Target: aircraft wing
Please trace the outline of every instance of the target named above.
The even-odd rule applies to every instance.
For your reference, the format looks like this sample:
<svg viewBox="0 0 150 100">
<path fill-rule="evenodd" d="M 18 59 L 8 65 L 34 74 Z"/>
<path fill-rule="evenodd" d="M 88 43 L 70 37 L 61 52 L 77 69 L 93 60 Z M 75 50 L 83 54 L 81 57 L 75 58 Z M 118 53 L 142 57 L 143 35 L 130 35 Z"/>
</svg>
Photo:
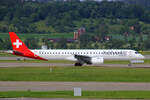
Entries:
<svg viewBox="0 0 150 100">
<path fill-rule="evenodd" d="M 74 55 L 75 58 L 81 63 L 83 63 L 92 64 L 91 59 L 91 57 L 82 55 Z"/>
</svg>

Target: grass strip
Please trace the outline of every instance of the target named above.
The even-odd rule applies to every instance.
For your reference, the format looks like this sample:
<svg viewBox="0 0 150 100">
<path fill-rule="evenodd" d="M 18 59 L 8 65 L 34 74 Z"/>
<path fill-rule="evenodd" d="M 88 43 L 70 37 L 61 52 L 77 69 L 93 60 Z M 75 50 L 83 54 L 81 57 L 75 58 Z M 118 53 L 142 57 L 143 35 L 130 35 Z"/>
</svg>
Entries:
<svg viewBox="0 0 150 100">
<path fill-rule="evenodd" d="M 146 55 L 150 55 L 150 51 L 140 51 L 141 54 Z"/>
<path fill-rule="evenodd" d="M 0 57 L 15 57 L 15 55 L 7 53 L 1 52 L 0 53 Z"/>
<path fill-rule="evenodd" d="M 62 91 L 46 92 L 42 92 L 26 91 L 10 91 L 8 92 L 0 92 L 0 98 L 19 98 L 23 97 L 30 98 L 93 98 L 114 99 L 150 99 L 150 91 L 84 91 L 82 92 L 82 96 L 80 97 L 74 97 L 73 95 L 73 91 Z"/>
<path fill-rule="evenodd" d="M 19 61 L 15 60 L 0 60 L 0 63 L 13 63 L 11 62 L 18 63 L 63 63 L 67 64 L 65 63 L 69 64 L 73 64 L 76 63 L 71 61 L 65 60 L 51 60 L 47 61 L 37 60 L 24 60 L 26 61 L 22 60 Z M 105 59 L 104 64 L 129 64 L 130 62 L 131 61 L 126 61 L 112 60 L 106 60 Z M 150 59 L 146 59 L 145 58 L 144 63 L 140 63 L 143 64 L 150 64 Z"/>
<path fill-rule="evenodd" d="M 118 68 L 112 67 L 114 68 L 106 67 L 97 67 L 91 66 L 93 67 L 87 67 L 82 66 L 84 67 L 26 67 L 8 68 L 0 68 L 0 81 L 60 81 L 83 82 L 150 82 L 150 69 L 144 68 Z"/>
<path fill-rule="evenodd" d="M 0 60 L 0 63 L 63 63 L 67 64 L 65 63 L 69 64 L 72 63 L 73 64 L 75 62 L 64 60 L 51 60 L 47 61 L 39 60 L 19 60 L 21 61 L 15 60 Z"/>
</svg>

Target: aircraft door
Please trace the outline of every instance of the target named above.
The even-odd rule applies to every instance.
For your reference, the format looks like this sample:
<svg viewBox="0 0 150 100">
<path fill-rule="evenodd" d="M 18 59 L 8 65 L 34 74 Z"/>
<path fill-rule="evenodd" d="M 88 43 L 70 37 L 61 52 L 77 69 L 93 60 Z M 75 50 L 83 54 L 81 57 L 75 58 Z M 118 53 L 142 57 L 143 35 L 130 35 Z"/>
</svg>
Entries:
<svg viewBox="0 0 150 100">
<path fill-rule="evenodd" d="M 38 51 L 35 51 L 34 53 L 34 57 L 38 57 L 37 56 Z"/>
</svg>

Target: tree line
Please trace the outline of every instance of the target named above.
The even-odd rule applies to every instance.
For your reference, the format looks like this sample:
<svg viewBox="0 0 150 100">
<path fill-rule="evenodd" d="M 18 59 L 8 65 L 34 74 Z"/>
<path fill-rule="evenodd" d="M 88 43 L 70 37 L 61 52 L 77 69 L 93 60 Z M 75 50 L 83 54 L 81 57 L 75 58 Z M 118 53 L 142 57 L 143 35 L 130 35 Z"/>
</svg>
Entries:
<svg viewBox="0 0 150 100">
<path fill-rule="evenodd" d="M 1 0 L 0 7 L 0 32 L 5 33 L 9 31 L 13 31 L 19 33 L 26 33 L 24 34 L 37 33 L 47 34 L 56 33 L 65 33 L 74 32 L 77 28 L 83 27 L 86 29 L 86 33 L 81 36 L 78 43 L 66 44 L 65 48 L 123 48 L 128 48 L 140 50 L 141 49 L 147 50 L 150 49 L 149 43 L 146 43 L 149 41 L 150 27 L 150 11 L 148 6 L 143 7 L 135 4 L 136 1 L 142 4 L 142 5 L 146 5 L 150 4 L 150 2 L 143 0 L 140 2 L 140 0 L 127 0 L 123 2 L 119 1 L 113 2 L 114 1 L 108 2 L 110 1 L 105 0 L 101 2 L 96 2 L 92 0 L 85 0 L 84 2 L 80 2 L 80 0 L 73 0 L 69 2 L 63 2 L 52 0 L 48 2 L 34 2 L 30 1 L 26 2 L 23 0 Z M 50 43 L 52 46 L 52 48 L 63 48 L 63 45 L 59 45 Z M 111 40 L 107 41 L 105 37 L 109 36 Z M 0 39 L 1 43 L 3 43 L 7 40 Z M 37 44 L 33 47 L 39 47 Z M 31 42 L 29 46 L 34 42 Z M 118 36 L 118 38 L 115 37 Z M 61 42 L 64 43 L 66 42 Z"/>
<path fill-rule="evenodd" d="M 84 21 L 86 18 L 89 22 L 90 21 L 93 19 L 97 20 L 98 19 L 104 18 L 111 19 L 137 19 L 140 21 L 147 22 L 145 23 L 150 23 L 150 11 L 146 9 L 136 5 L 129 5 L 123 2 L 110 2 L 106 1 L 100 2 L 89 1 L 81 2 L 78 0 L 74 0 L 71 2 L 62 2 L 52 1 L 48 3 L 30 2 L 20 2 L 23 0 L 3 0 L 1 1 L 0 12 L 1 16 L 0 17 L 0 31 L 3 32 L 12 31 L 26 33 L 34 33 L 32 32 L 41 33 L 64 32 L 70 32 L 72 31 L 81 24 L 80 22 Z M 96 28 L 92 29 L 87 28 L 87 30 L 91 31 L 95 31 Z M 84 26 L 89 23 L 88 22 L 87 23 L 86 21 Z M 100 23 L 94 23 L 98 25 Z"/>
</svg>

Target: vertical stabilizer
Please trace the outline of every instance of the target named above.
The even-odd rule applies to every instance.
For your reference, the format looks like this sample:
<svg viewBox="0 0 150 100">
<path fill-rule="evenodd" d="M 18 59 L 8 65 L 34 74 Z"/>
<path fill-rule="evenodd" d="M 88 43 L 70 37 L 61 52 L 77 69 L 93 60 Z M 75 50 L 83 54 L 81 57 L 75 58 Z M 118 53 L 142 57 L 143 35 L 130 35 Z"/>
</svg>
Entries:
<svg viewBox="0 0 150 100">
<path fill-rule="evenodd" d="M 14 32 L 9 32 L 10 37 L 13 49 L 13 54 L 16 55 L 27 57 L 35 59 L 45 60 L 47 60 L 35 54 L 29 49 L 27 47 L 21 40 Z"/>
<path fill-rule="evenodd" d="M 30 50 L 27 48 L 27 47 L 20 39 L 14 32 L 9 32 L 10 37 L 12 45 L 14 51 L 23 52 L 21 53 L 25 52 L 24 53 Z"/>
</svg>

